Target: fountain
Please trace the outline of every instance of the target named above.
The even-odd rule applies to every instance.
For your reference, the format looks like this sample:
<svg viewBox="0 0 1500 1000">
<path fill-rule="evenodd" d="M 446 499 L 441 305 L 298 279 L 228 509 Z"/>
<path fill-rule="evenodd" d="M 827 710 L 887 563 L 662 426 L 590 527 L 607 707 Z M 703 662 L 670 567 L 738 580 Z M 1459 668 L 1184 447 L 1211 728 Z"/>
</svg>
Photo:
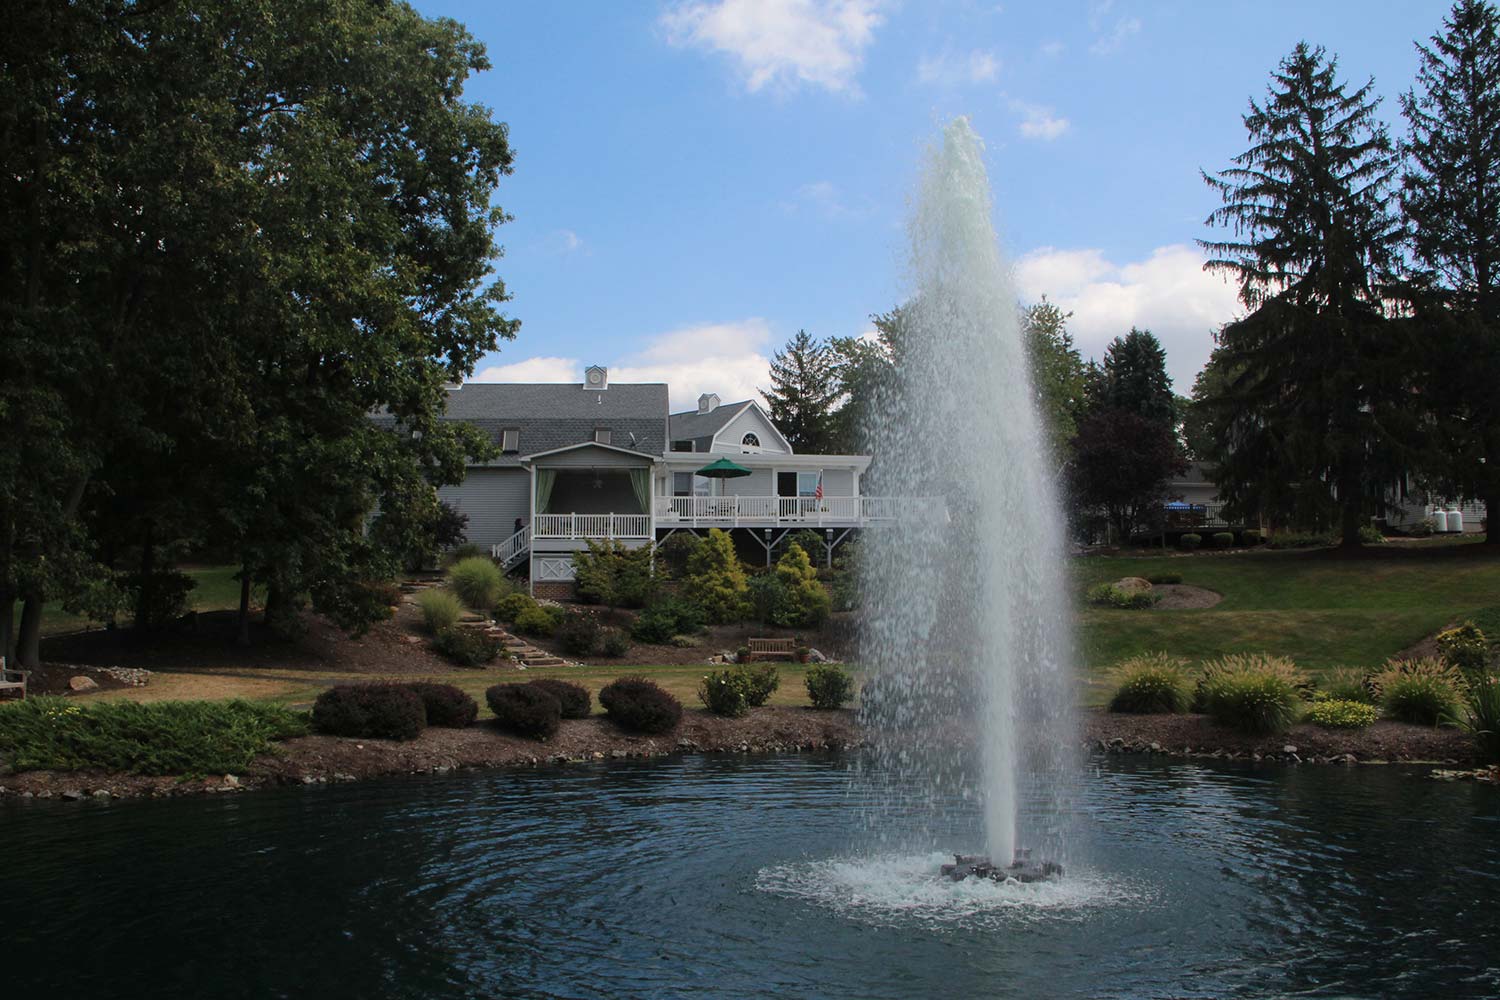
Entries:
<svg viewBox="0 0 1500 1000">
<path fill-rule="evenodd" d="M 861 658 L 870 670 L 862 712 L 874 746 L 866 777 L 879 786 L 878 805 L 866 811 L 866 832 L 879 844 L 929 850 L 950 832 L 949 813 L 979 801 L 984 821 L 983 855 L 960 855 L 942 870 L 947 877 L 1032 881 L 1060 876 L 1073 741 L 1067 673 L 1071 657 L 1063 582 L 1065 523 L 1035 398 L 1016 298 L 991 220 L 992 204 L 980 139 L 962 117 L 946 127 L 941 140 L 929 153 L 909 223 L 911 292 L 890 323 L 894 374 L 881 388 L 866 431 L 874 460 L 869 487 L 942 496 L 942 507 L 913 510 L 893 528 L 865 534 L 861 562 L 866 599 Z"/>
</svg>

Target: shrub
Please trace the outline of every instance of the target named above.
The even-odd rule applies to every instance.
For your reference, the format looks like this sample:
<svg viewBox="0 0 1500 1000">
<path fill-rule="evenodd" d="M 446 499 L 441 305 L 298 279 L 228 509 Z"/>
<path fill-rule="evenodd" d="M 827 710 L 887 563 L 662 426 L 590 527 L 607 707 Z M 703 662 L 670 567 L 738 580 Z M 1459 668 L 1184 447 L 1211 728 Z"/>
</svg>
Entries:
<svg viewBox="0 0 1500 1000">
<path fill-rule="evenodd" d="M 36 696 L 0 707 L 0 760 L 16 770 L 98 770 L 154 775 L 243 773 L 256 756 L 271 751 L 273 742 L 308 733 L 307 714 L 280 707 L 237 700 L 139 703 L 126 701 L 80 704 L 56 697 Z"/>
<path fill-rule="evenodd" d="M 523 611 L 540 607 L 536 601 L 525 593 L 517 592 L 502 596 L 496 603 L 494 607 L 494 616 L 496 620 L 508 623 L 514 623 Z"/>
<path fill-rule="evenodd" d="M 641 642 L 655 644 L 666 644 L 675 636 L 693 634 L 703 629 L 704 617 L 702 609 L 692 602 L 681 598 L 665 598 L 657 601 L 639 615 L 632 628 L 632 637 Z"/>
<path fill-rule="evenodd" d="M 1453 715 L 1465 686 L 1459 672 L 1435 657 L 1407 661 L 1393 661 L 1375 677 L 1373 682 L 1380 693 L 1380 701 L 1387 714 L 1398 721 L 1432 726 Z"/>
<path fill-rule="evenodd" d="M 559 727 L 562 709 L 557 698 L 546 690 L 533 684 L 510 683 L 491 686 L 486 692 L 486 701 L 501 729 L 528 738 L 543 740 L 555 734 Z"/>
<path fill-rule="evenodd" d="M 623 630 L 616 628 L 607 628 L 601 632 L 600 651 L 603 656 L 614 658 L 624 657 L 628 652 L 631 644 L 628 635 Z"/>
<path fill-rule="evenodd" d="M 312 723 L 319 732 L 337 736 L 402 740 L 415 739 L 426 726 L 426 708 L 420 695 L 407 686 L 390 684 L 353 684 L 333 686 L 318 696 L 312 710 Z"/>
<path fill-rule="evenodd" d="M 652 550 L 648 547 L 629 548 L 617 540 L 589 540 L 585 551 L 577 552 L 574 558 L 576 591 L 581 600 L 606 604 L 610 606 L 643 607 L 654 593 L 656 582 L 651 571 Z"/>
<path fill-rule="evenodd" d="M 556 628 L 556 638 L 565 652 L 580 656 L 592 655 L 598 650 L 601 639 L 601 629 L 597 621 L 592 615 L 583 612 L 575 611 L 566 614 L 561 625 Z"/>
<path fill-rule="evenodd" d="M 1489 654 L 1489 644 L 1484 633 L 1471 620 L 1439 633 L 1437 637 L 1437 647 L 1442 660 L 1469 677 L 1476 677 L 1484 674 Z"/>
<path fill-rule="evenodd" d="M 1101 583 L 1089 588 L 1086 594 L 1086 599 L 1091 605 L 1112 607 L 1123 609 L 1143 609 L 1153 607 L 1160 597 L 1148 591 L 1132 592 L 1126 591 L 1110 583 Z"/>
<path fill-rule="evenodd" d="M 421 593 L 417 599 L 425 630 L 430 634 L 435 635 L 445 629 L 456 624 L 462 615 L 463 609 L 461 602 L 453 593 L 442 589 L 429 589 Z"/>
<path fill-rule="evenodd" d="M 1336 668 L 1325 673 L 1321 680 L 1319 692 L 1324 700 L 1354 701 L 1372 705 L 1378 700 L 1368 672 L 1353 668 Z"/>
<path fill-rule="evenodd" d="M 1261 544 L 1264 539 L 1262 533 L 1257 529 L 1248 529 L 1242 532 L 1242 541 L 1245 546 L 1253 546 Z"/>
<path fill-rule="evenodd" d="M 543 637 L 550 636 L 556 631 L 557 625 L 554 616 L 545 609 L 533 603 L 533 605 L 521 611 L 513 621 L 514 630 L 521 634 L 536 637 Z"/>
<path fill-rule="evenodd" d="M 831 611 L 831 603 L 828 593 L 819 579 L 806 551 L 794 542 L 776 564 L 775 573 L 786 593 L 787 601 L 778 609 L 780 620 L 774 620 L 770 623 L 786 627 L 815 626 L 825 621 Z"/>
<path fill-rule="evenodd" d="M 472 558 L 488 558 L 489 552 L 483 547 L 475 543 L 465 542 L 458 545 L 444 553 L 441 562 L 444 567 L 450 567 L 461 561 Z"/>
<path fill-rule="evenodd" d="M 1360 701 L 1341 699 L 1329 699 L 1314 703 L 1308 708 L 1306 717 L 1308 721 L 1326 728 L 1360 729 L 1370 726 L 1378 719 L 1378 710 L 1372 705 Z"/>
<path fill-rule="evenodd" d="M 1226 548 L 1233 547 L 1234 543 L 1234 536 L 1232 532 L 1217 532 L 1211 536 L 1214 547 L 1219 548 Z"/>
<path fill-rule="evenodd" d="M 1205 665 L 1201 688 L 1203 708 L 1218 724 L 1250 734 L 1266 734 L 1286 731 L 1296 720 L 1300 706 L 1300 690 L 1305 679 L 1291 660 L 1265 654 L 1228 655 Z"/>
<path fill-rule="evenodd" d="M 703 545 L 703 540 L 695 534 L 684 532 L 678 532 L 671 535 L 656 547 L 656 553 L 661 563 L 671 578 L 681 580 L 686 578 L 690 561 Z"/>
<path fill-rule="evenodd" d="M 1186 550 L 1190 551 L 1198 549 L 1202 543 L 1202 536 L 1196 533 L 1185 533 L 1180 537 L 1179 542 L 1180 547 Z"/>
<path fill-rule="evenodd" d="M 481 632 L 458 625 L 453 625 L 439 631 L 434 639 L 433 646 L 435 650 L 459 666 L 474 667 L 489 663 L 495 660 L 499 653 L 500 646 L 498 641 Z"/>
<path fill-rule="evenodd" d="M 461 689 L 453 685 L 430 682 L 415 682 L 403 685 L 417 694 L 423 703 L 426 715 L 426 724 L 431 727 L 454 728 L 464 728 L 474 722 L 477 716 L 478 707 L 474 699 Z"/>
<path fill-rule="evenodd" d="M 468 607 L 486 612 L 493 608 L 506 589 L 503 575 L 499 567 L 487 556 L 473 556 L 458 561 L 448 571 L 449 586 Z"/>
<path fill-rule="evenodd" d="M 1160 653 L 1148 653 L 1124 660 L 1114 669 L 1115 690 L 1109 705 L 1110 712 L 1142 714 L 1178 714 L 1186 712 L 1190 706 L 1192 684 L 1186 671 L 1186 661 Z"/>
<path fill-rule="evenodd" d="M 1182 582 L 1182 575 L 1178 573 L 1159 573 L 1147 577 L 1148 582 L 1154 585 L 1176 585 Z"/>
<path fill-rule="evenodd" d="M 1330 536 L 1325 533 L 1297 532 L 1276 532 L 1270 536 L 1266 543 L 1269 548 L 1276 549 L 1284 549 L 1322 547 L 1331 544 Z"/>
<path fill-rule="evenodd" d="M 759 622 L 772 623 L 787 616 L 791 598 L 781 578 L 773 572 L 755 574 L 749 578 L 748 585 L 750 616 Z"/>
<path fill-rule="evenodd" d="M 559 703 L 561 719 L 584 719 L 590 716 L 592 708 L 592 701 L 589 691 L 583 685 L 556 678 L 541 678 L 528 682 L 533 686 L 545 691 L 553 696 Z"/>
<path fill-rule="evenodd" d="M 823 663 L 810 666 L 805 674 L 805 686 L 813 708 L 823 710 L 837 709 L 851 700 L 853 696 L 853 679 L 851 674 L 839 664 Z"/>
<path fill-rule="evenodd" d="M 644 677 L 620 677 L 599 691 L 599 702 L 613 722 L 627 730 L 651 734 L 665 733 L 675 729 L 681 720 L 682 705 L 675 697 Z"/>
<path fill-rule="evenodd" d="M 751 707 L 761 707 L 766 703 L 779 687 L 779 672 L 775 664 L 767 662 L 758 664 L 746 663 L 736 667 L 736 671 L 744 680 L 747 701 Z"/>
<path fill-rule="evenodd" d="M 1378 528 L 1372 524 L 1364 524 L 1359 529 L 1359 538 L 1362 543 L 1367 544 L 1379 544 L 1384 542 L 1385 538 L 1383 532 Z"/>
<path fill-rule="evenodd" d="M 1462 714 L 1449 716 L 1452 720 L 1474 738 L 1479 755 L 1485 762 L 1500 763 L 1500 679 L 1486 677 L 1471 685 L 1465 695 Z"/>
<path fill-rule="evenodd" d="M 683 584 L 683 595 L 702 608 L 709 621 L 721 624 L 743 620 L 748 609 L 748 582 L 729 535 L 720 529 L 711 529 L 707 540 L 689 560 L 687 578 Z"/>
<path fill-rule="evenodd" d="M 732 670 L 722 670 L 706 675 L 699 684 L 698 694 L 700 701 L 714 714 L 727 717 L 739 717 L 748 713 L 749 705 L 746 678 Z"/>
<path fill-rule="evenodd" d="M 804 529 L 796 532 L 788 538 L 786 552 L 793 546 L 800 547 L 806 554 L 814 566 L 823 566 L 827 560 L 827 549 L 823 533 L 809 529 Z"/>
<path fill-rule="evenodd" d="M 159 569 L 147 574 L 136 572 L 125 574 L 118 578 L 125 596 L 127 611 L 135 612 L 147 629 L 156 630 L 165 628 L 184 616 L 190 610 L 188 596 L 197 584 L 192 577 L 175 569 Z"/>
<path fill-rule="evenodd" d="M 400 585 L 395 580 L 373 580 L 371 581 L 364 581 L 361 585 L 375 602 L 386 608 L 391 608 L 400 604 L 402 599 L 402 593 Z"/>
</svg>

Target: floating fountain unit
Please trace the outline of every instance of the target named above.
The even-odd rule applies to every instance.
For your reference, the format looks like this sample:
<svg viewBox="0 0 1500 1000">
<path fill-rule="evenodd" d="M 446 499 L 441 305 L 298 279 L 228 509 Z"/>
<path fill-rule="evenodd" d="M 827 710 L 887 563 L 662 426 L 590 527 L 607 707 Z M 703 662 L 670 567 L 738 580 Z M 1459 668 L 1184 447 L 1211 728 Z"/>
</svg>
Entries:
<svg viewBox="0 0 1500 1000">
<path fill-rule="evenodd" d="M 989 880 L 999 883 L 1014 881 L 1022 883 L 1031 883 L 1060 880 L 1063 875 L 1063 866 L 1055 862 L 1033 860 L 1029 849 L 1017 848 L 1013 862 L 1008 866 L 996 866 L 989 857 L 981 855 L 955 855 L 955 863 L 943 865 L 940 870 L 942 875 L 956 882 L 972 878 Z"/>
</svg>

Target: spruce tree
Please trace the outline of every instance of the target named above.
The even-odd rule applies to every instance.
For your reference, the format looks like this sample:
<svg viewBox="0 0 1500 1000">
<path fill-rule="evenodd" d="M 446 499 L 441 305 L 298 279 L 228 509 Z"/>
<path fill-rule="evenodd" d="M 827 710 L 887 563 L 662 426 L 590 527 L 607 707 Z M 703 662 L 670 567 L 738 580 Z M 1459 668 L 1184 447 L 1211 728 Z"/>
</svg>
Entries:
<svg viewBox="0 0 1500 1000">
<path fill-rule="evenodd" d="M 1252 103 L 1243 120 L 1253 144 L 1227 170 L 1203 177 L 1224 203 L 1208 217 L 1208 225 L 1231 228 L 1231 239 L 1200 242 L 1212 255 L 1205 267 L 1235 276 L 1248 315 L 1225 326 L 1217 336 L 1229 368 L 1239 373 L 1215 403 L 1226 418 L 1227 452 L 1217 469 L 1220 492 L 1245 514 L 1253 514 L 1270 481 L 1295 485 L 1303 502 L 1316 497 L 1315 508 L 1300 515 L 1316 521 L 1335 513 L 1343 545 L 1357 546 L 1365 512 L 1379 505 L 1391 475 L 1391 434 L 1383 422 L 1405 405 L 1402 364 L 1385 311 L 1385 292 L 1402 233 L 1389 205 L 1398 162 L 1385 127 L 1377 118 L 1372 79 L 1351 92 L 1336 76 L 1337 60 L 1301 42 L 1273 74 L 1265 101 Z"/>
<path fill-rule="evenodd" d="M 1116 337 L 1107 348 L 1102 368 L 1104 379 L 1102 387 L 1103 403 L 1112 408 L 1126 410 L 1149 420 L 1170 425 L 1175 424 L 1176 410 L 1171 378 L 1167 375 L 1165 350 L 1151 332 L 1132 328 L 1124 338 Z"/>
<path fill-rule="evenodd" d="M 776 352 L 770 366 L 771 387 L 763 392 L 769 406 L 771 419 L 796 451 L 814 453 L 825 451 L 833 436 L 833 407 L 838 394 L 828 345 L 814 339 L 804 330 L 799 330 L 782 351 Z"/>
<path fill-rule="evenodd" d="M 1482 497 L 1492 518 L 1500 511 L 1500 398 L 1493 389 L 1500 384 L 1500 16 L 1492 4 L 1478 0 L 1458 0 L 1430 46 L 1416 45 L 1420 60 L 1416 87 L 1400 100 L 1410 127 L 1407 169 L 1403 175 L 1402 204 L 1410 224 L 1411 247 L 1431 293 L 1414 297 L 1427 342 L 1440 346 L 1426 391 L 1436 417 L 1432 453 L 1442 458 L 1436 474 L 1460 491 Z M 1485 541 L 1500 546 L 1500 532 L 1490 530 Z"/>
</svg>

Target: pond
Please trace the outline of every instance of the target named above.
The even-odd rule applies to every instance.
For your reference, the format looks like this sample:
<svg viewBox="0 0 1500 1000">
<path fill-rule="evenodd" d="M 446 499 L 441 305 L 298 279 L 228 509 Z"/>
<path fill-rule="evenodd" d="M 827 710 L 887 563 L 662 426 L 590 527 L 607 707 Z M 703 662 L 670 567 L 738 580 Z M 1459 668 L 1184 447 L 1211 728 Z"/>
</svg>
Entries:
<svg viewBox="0 0 1500 1000">
<path fill-rule="evenodd" d="M 935 881 L 940 854 L 900 854 L 867 862 L 848 858 L 859 794 L 850 790 L 851 757 L 690 757 L 657 762 L 401 779 L 240 795 L 104 805 L 9 801 L 0 805 L 0 933 L 5 997 L 790 997 L 1475 997 L 1500 995 L 1500 790 L 1428 781 L 1415 769 L 1239 767 L 1114 758 L 1093 760 L 1081 796 L 1077 860 L 1063 883 L 1022 889 Z"/>
</svg>

